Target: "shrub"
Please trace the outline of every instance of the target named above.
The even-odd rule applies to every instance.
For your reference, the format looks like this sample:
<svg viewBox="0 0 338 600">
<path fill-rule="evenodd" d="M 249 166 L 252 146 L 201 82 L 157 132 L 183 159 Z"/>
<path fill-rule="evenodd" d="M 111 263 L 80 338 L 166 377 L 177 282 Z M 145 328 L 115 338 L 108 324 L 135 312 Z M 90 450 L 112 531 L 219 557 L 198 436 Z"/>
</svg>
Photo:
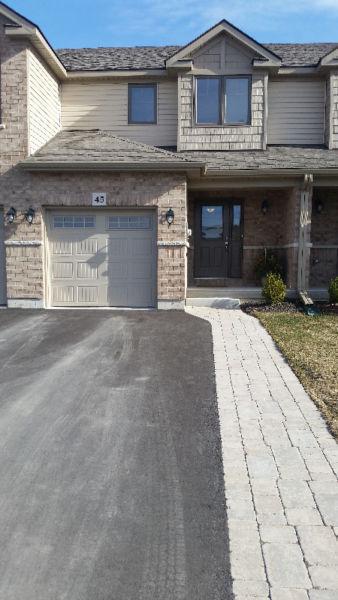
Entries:
<svg viewBox="0 0 338 600">
<path fill-rule="evenodd" d="M 268 273 L 272 273 L 279 274 L 282 278 L 284 275 L 284 266 L 276 254 L 265 250 L 263 254 L 258 258 L 254 268 L 254 271 L 257 279 L 260 280 L 267 276 Z"/>
<path fill-rule="evenodd" d="M 338 303 L 338 276 L 337 276 L 330 281 L 329 288 L 328 287 L 329 299 L 330 303 Z"/>
<path fill-rule="evenodd" d="M 286 287 L 283 281 L 281 276 L 277 273 L 271 272 L 267 274 L 266 279 L 264 283 L 262 293 L 265 300 L 268 304 L 273 304 L 273 305 L 281 303 L 285 300 L 286 294 Z"/>
</svg>

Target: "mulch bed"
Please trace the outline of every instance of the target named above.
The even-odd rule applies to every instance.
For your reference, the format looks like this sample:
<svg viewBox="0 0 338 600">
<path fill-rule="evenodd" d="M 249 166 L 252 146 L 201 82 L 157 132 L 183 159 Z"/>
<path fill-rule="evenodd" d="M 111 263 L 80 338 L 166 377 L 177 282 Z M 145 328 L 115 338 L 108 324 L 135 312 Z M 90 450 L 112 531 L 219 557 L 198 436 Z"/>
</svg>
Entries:
<svg viewBox="0 0 338 600">
<path fill-rule="evenodd" d="M 274 305 L 267 304 L 258 300 L 241 304 L 241 309 L 246 313 L 251 315 L 256 311 L 267 313 L 304 313 L 304 306 L 300 302 L 294 301 L 296 302 L 288 301 Z M 329 314 L 338 315 L 338 304 L 331 304 L 327 302 L 316 302 L 313 306 L 319 310 L 321 314 Z"/>
</svg>

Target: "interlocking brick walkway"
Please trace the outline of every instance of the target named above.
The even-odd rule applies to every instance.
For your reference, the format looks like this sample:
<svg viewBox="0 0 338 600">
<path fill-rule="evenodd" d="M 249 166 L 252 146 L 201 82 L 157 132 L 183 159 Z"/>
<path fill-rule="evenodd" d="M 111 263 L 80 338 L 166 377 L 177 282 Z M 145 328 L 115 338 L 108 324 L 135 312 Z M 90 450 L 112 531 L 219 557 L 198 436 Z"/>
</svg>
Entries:
<svg viewBox="0 0 338 600">
<path fill-rule="evenodd" d="M 238 310 L 221 310 L 206 308 L 188 308 L 190 313 L 210 321 L 213 333 L 215 370 L 223 453 L 224 476 L 229 528 L 233 587 L 236 600 L 338 600 L 338 567 L 337 546 L 338 524 L 338 446 L 328 431 L 319 412 L 265 330 L 256 319 Z"/>
</svg>

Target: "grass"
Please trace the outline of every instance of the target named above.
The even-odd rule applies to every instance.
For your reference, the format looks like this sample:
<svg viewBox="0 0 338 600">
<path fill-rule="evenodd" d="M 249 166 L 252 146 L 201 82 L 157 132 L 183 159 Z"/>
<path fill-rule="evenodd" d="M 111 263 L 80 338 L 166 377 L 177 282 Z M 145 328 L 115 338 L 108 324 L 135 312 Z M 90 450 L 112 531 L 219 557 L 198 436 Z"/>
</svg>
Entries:
<svg viewBox="0 0 338 600">
<path fill-rule="evenodd" d="M 264 313 L 257 310 L 254 314 L 265 327 L 277 344 L 309 394 L 320 410 L 334 435 L 338 440 L 338 315 L 322 315 L 315 317 L 309 317 L 299 313 Z"/>
</svg>

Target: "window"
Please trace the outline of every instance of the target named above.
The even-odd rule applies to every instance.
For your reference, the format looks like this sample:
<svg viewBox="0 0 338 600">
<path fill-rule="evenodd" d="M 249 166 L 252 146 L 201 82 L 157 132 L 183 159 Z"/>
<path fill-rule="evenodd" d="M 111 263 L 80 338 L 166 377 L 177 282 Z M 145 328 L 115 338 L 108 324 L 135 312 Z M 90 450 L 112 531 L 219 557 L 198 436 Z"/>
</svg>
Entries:
<svg viewBox="0 0 338 600">
<path fill-rule="evenodd" d="M 151 229 L 151 217 L 147 216 L 113 216 L 108 218 L 108 230 L 117 229 Z"/>
<path fill-rule="evenodd" d="M 249 124 L 251 116 L 250 114 L 251 78 L 247 76 L 236 77 L 232 76 L 226 77 L 197 77 L 195 88 L 195 118 L 197 124 L 206 125 L 220 125 L 224 124 L 243 125 Z"/>
<path fill-rule="evenodd" d="M 62 215 L 60 216 L 54 216 L 53 220 L 53 224 L 54 228 L 95 228 L 95 216 L 69 215 Z"/>
<path fill-rule="evenodd" d="M 202 206 L 201 223 L 201 233 L 203 239 L 221 239 L 223 235 L 223 206 L 211 206 Z"/>
<path fill-rule="evenodd" d="M 129 124 L 156 124 L 157 120 L 157 84 L 129 84 L 128 89 L 128 120 Z"/>
</svg>

